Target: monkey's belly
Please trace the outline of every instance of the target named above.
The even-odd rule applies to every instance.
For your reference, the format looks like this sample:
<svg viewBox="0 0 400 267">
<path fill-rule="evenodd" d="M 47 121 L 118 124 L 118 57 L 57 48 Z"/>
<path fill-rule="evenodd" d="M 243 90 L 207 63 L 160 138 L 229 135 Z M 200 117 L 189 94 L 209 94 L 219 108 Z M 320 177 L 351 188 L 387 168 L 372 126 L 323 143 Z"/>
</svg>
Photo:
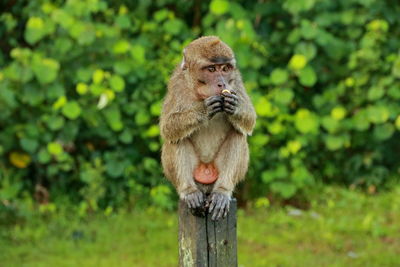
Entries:
<svg viewBox="0 0 400 267">
<path fill-rule="evenodd" d="M 215 158 L 221 146 L 225 140 L 227 135 L 232 128 L 231 124 L 227 121 L 226 114 L 220 113 L 216 115 L 215 114 L 214 118 L 192 135 L 191 140 L 195 150 L 197 156 L 200 162 L 205 163 L 211 163 Z"/>
<path fill-rule="evenodd" d="M 215 165 L 214 161 L 220 148 L 225 140 L 227 135 L 232 127 L 226 118 L 224 114 L 220 113 L 215 116 L 209 123 L 205 125 L 196 132 L 191 138 L 192 143 L 195 151 L 198 158 L 199 162 L 194 171 L 193 176 L 196 181 L 202 184 L 212 184 L 217 180 L 219 175 L 219 171 Z"/>
</svg>

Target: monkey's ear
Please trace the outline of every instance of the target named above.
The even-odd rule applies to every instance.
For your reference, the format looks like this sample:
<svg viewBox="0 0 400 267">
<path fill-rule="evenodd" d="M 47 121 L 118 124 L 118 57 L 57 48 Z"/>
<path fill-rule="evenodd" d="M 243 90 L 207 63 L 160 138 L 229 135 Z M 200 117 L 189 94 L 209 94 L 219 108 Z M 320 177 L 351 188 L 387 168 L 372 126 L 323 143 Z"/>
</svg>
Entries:
<svg viewBox="0 0 400 267">
<path fill-rule="evenodd" d="M 235 68 L 236 68 L 236 60 L 234 57 L 231 61 L 232 66 Z"/>
<path fill-rule="evenodd" d="M 186 57 L 185 54 L 185 50 L 187 49 L 184 49 L 183 52 L 183 58 L 180 66 L 182 70 L 186 70 L 187 68 L 187 63 L 185 57 Z"/>
</svg>

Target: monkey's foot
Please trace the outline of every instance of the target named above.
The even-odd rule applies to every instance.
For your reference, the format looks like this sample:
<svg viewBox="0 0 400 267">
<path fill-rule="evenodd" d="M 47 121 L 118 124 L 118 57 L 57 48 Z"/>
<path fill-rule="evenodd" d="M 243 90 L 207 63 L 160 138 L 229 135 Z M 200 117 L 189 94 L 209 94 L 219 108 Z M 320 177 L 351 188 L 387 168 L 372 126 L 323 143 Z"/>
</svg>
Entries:
<svg viewBox="0 0 400 267">
<path fill-rule="evenodd" d="M 214 192 L 212 192 L 207 201 L 206 205 L 208 208 L 210 214 L 212 214 L 212 220 L 218 220 L 226 217 L 229 211 L 230 199 L 231 198 L 227 195 L 222 193 Z"/>
<path fill-rule="evenodd" d="M 202 206 L 204 202 L 204 196 L 202 192 L 200 191 L 195 191 L 195 192 L 187 194 L 184 198 L 184 200 L 187 204 L 190 209 L 194 209 L 198 208 Z"/>
</svg>

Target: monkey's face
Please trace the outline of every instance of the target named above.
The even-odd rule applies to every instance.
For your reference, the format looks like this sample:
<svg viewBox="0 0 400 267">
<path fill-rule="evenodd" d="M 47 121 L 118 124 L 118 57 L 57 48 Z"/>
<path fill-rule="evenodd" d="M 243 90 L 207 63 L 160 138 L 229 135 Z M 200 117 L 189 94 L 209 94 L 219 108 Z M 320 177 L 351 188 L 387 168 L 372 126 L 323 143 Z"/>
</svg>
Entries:
<svg viewBox="0 0 400 267">
<path fill-rule="evenodd" d="M 229 63 L 217 64 L 213 63 L 200 66 L 196 71 L 195 75 L 197 79 L 197 94 L 200 99 L 205 99 L 211 96 L 216 95 L 221 95 L 222 91 L 226 89 L 231 91 L 231 83 L 233 79 L 234 66 L 228 62 Z"/>
</svg>

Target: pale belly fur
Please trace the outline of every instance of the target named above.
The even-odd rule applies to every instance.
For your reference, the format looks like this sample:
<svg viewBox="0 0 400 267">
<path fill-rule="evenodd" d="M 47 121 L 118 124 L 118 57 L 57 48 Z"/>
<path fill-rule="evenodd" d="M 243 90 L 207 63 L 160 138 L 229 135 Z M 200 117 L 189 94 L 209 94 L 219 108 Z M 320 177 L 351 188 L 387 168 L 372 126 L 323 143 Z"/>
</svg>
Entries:
<svg viewBox="0 0 400 267">
<path fill-rule="evenodd" d="M 222 144 L 226 138 L 227 135 L 232 128 L 231 124 L 228 121 L 225 114 L 221 113 L 218 113 L 206 124 L 196 131 L 190 138 L 194 147 L 195 151 L 201 162 L 205 163 L 209 163 L 213 161 Z"/>
</svg>

